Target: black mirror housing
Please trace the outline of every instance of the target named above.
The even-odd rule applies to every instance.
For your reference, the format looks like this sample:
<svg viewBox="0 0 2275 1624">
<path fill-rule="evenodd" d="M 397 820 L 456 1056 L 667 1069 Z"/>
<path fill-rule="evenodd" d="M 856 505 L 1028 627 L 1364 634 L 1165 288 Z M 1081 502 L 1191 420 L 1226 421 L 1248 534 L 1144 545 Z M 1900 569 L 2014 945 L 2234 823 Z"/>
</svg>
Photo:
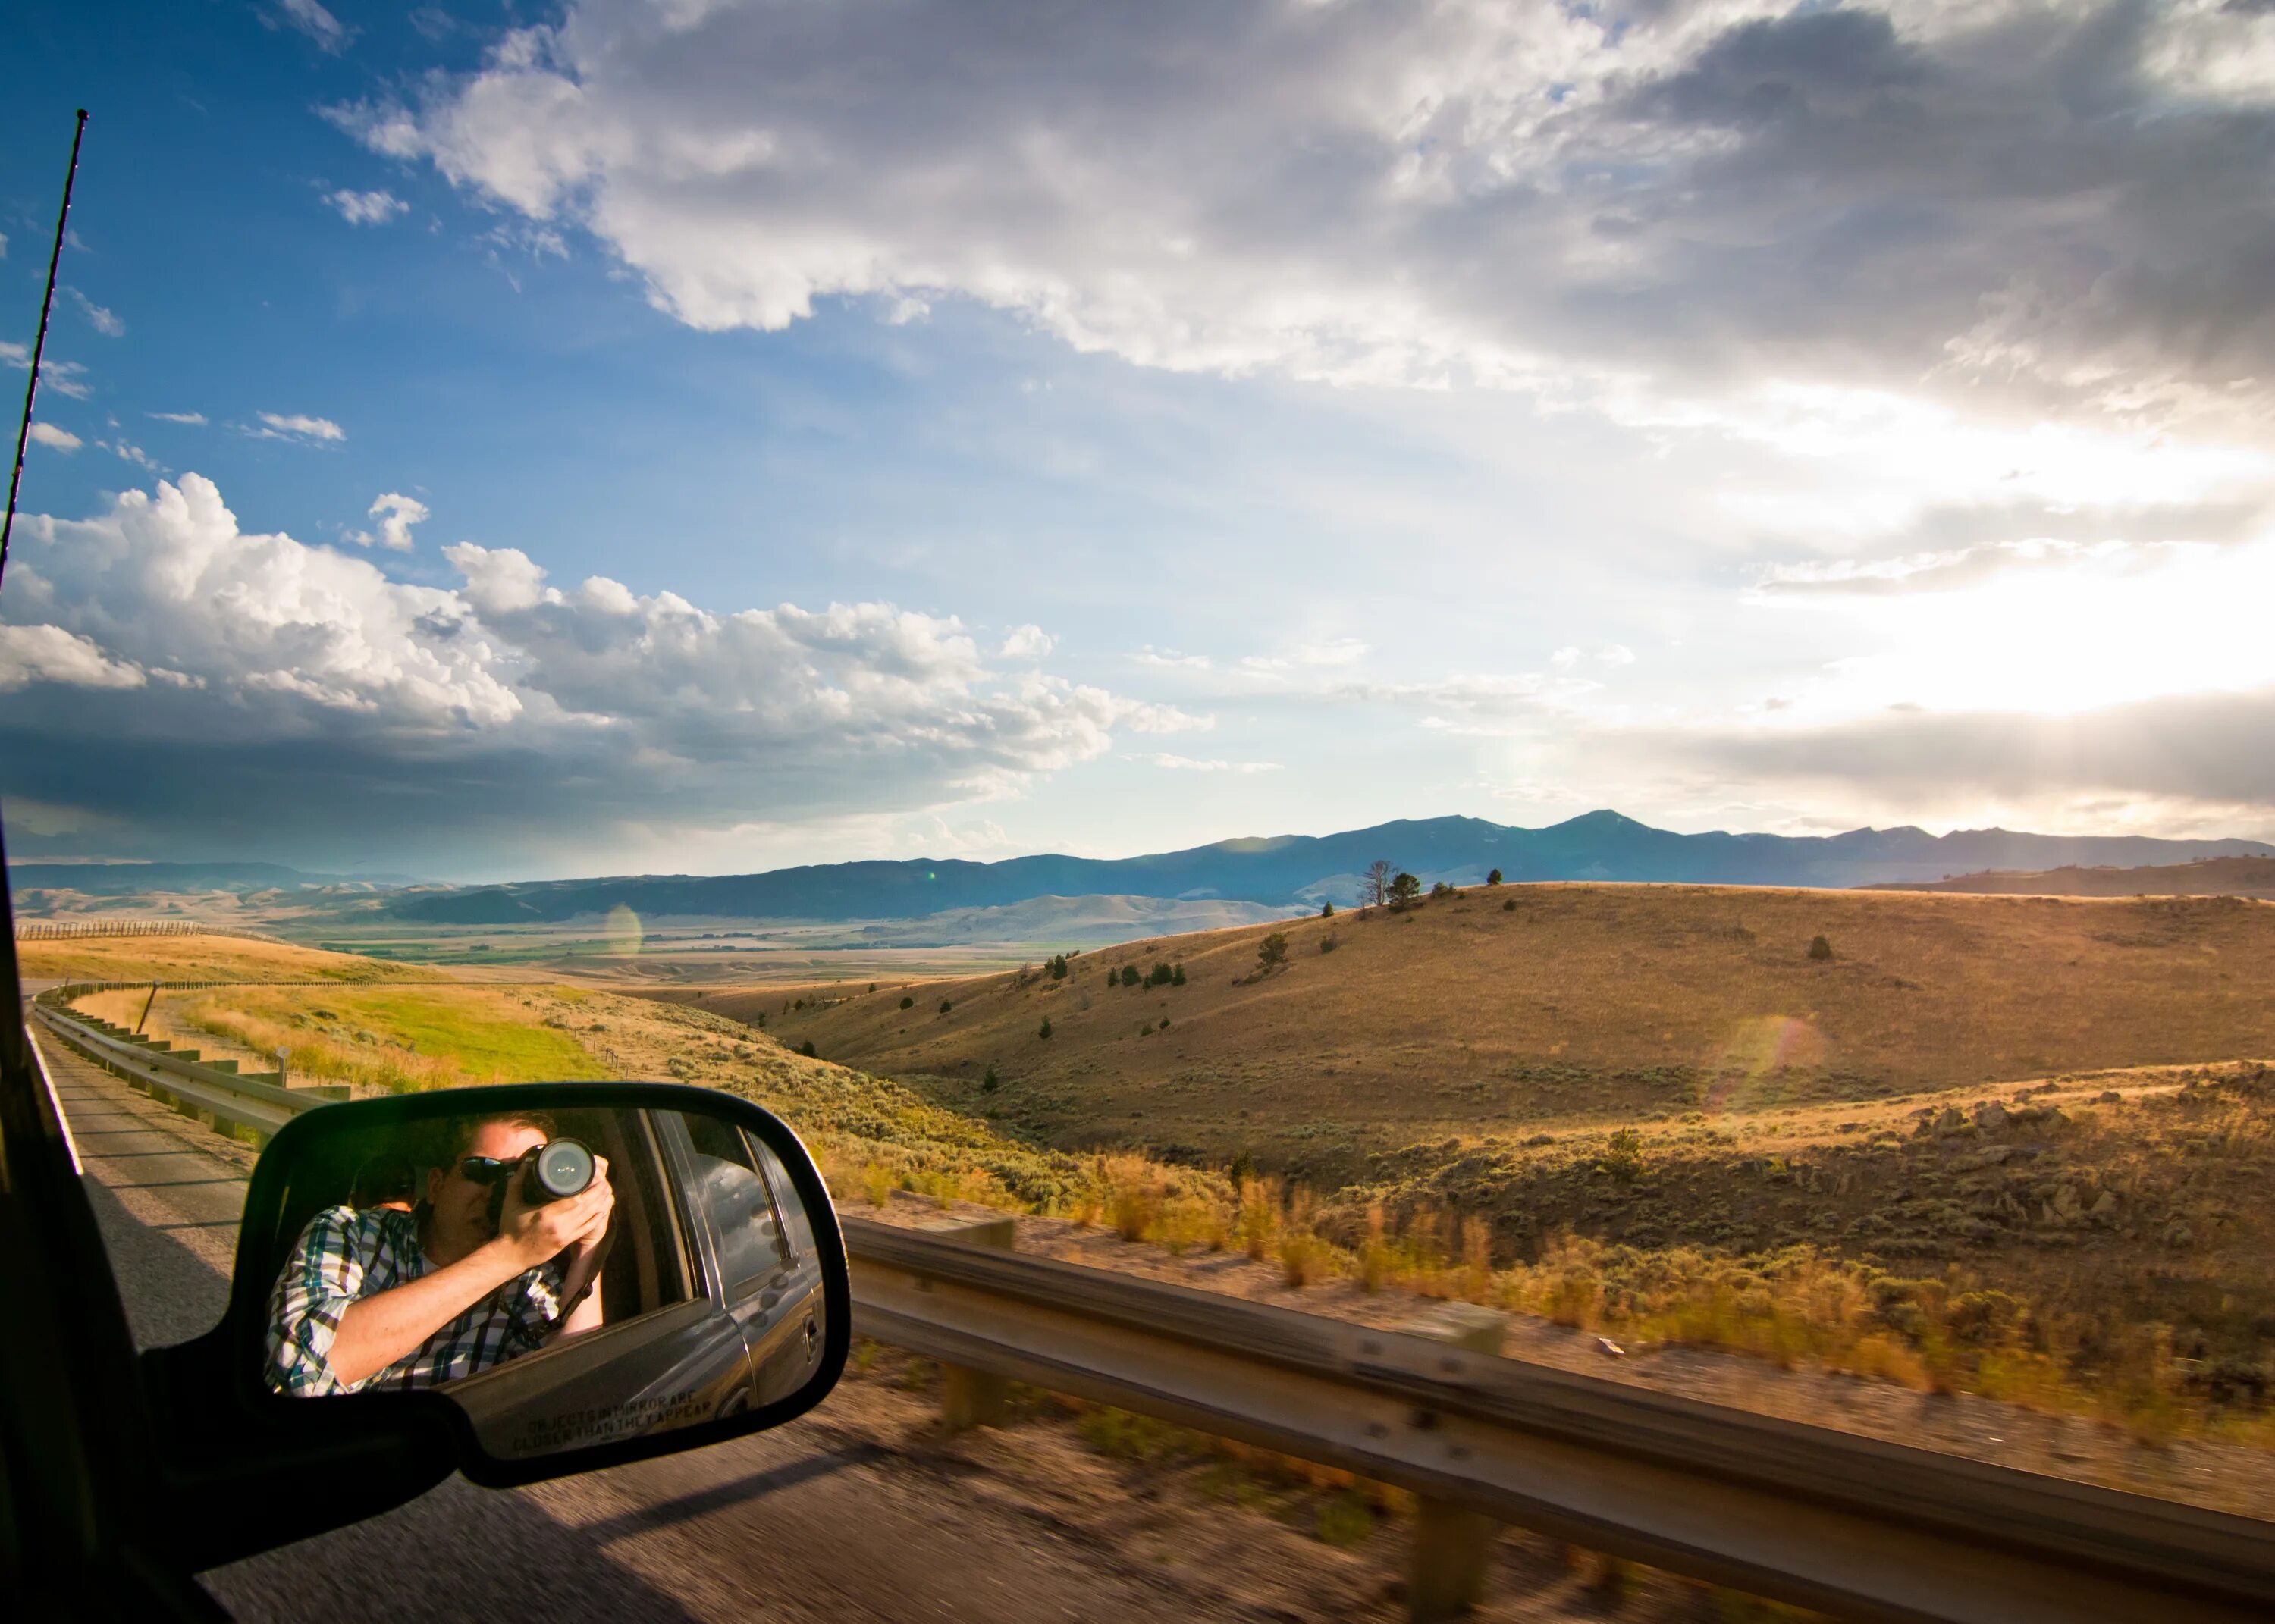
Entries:
<svg viewBox="0 0 2275 1624">
<path fill-rule="evenodd" d="M 254 1168 L 242 1218 L 229 1305 L 221 1325 L 193 1342 L 143 1355 L 142 1371 L 177 1517 L 170 1541 L 190 1568 L 207 1567 L 376 1514 L 414 1497 L 455 1469 L 484 1486 L 506 1487 L 705 1446 L 775 1427 L 812 1409 L 835 1386 L 850 1347 L 850 1295 L 843 1243 L 824 1181 L 795 1132 L 768 1111 L 729 1093 L 677 1084 L 557 1082 L 462 1089 L 321 1106 L 282 1125 Z M 463 1257 L 449 1282 L 460 1295 L 504 1280 L 403 1356 L 370 1372 L 369 1318 L 351 1321 L 344 1308 L 414 1279 L 421 1284 Z M 559 1197 L 524 1176 L 540 1148 L 571 1171 Z M 577 1182 L 578 1151 L 596 1165 L 593 1188 Z M 579 1224 L 571 1245 L 547 1250 Z"/>
</svg>

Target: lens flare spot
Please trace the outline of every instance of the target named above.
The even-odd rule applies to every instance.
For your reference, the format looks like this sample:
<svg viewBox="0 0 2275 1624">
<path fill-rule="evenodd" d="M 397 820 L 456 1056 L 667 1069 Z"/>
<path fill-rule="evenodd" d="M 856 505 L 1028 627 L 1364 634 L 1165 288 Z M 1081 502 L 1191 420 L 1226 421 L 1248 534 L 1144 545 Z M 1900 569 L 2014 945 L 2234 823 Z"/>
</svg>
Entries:
<svg viewBox="0 0 2275 1624">
<path fill-rule="evenodd" d="M 1710 1115 L 1767 1103 L 1776 1091 L 1773 1080 L 1790 1069 L 1813 1069 L 1821 1062 L 1825 1049 L 1824 1036 L 1810 1018 L 1782 1015 L 1767 1015 L 1741 1019 L 1706 1069 L 1709 1076 L 1702 1107 Z"/>
<path fill-rule="evenodd" d="M 626 905 L 619 904 L 610 910 L 603 927 L 611 952 L 622 956 L 636 956 L 640 952 L 644 940 L 643 927 L 637 913 Z"/>
</svg>

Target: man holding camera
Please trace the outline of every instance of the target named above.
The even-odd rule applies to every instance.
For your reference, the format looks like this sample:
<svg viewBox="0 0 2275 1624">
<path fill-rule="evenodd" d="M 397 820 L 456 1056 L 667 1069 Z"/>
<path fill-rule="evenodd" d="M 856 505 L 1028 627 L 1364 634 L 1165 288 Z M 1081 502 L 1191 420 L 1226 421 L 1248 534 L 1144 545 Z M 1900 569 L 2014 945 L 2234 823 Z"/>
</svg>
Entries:
<svg viewBox="0 0 2275 1624">
<path fill-rule="evenodd" d="M 298 1240 L 272 1292 L 266 1378 L 272 1390 L 303 1396 L 433 1386 L 471 1375 L 548 1342 L 601 1325 L 602 1307 L 593 1288 L 613 1210 L 605 1158 L 594 1156 L 592 1181 L 580 1194 L 532 1203 L 523 1190 L 528 1158 L 555 1137 L 551 1122 L 541 1116 L 513 1114 L 457 1123 L 426 1171 L 423 1203 L 409 1212 L 394 1205 L 329 1207 L 312 1219 Z"/>
</svg>

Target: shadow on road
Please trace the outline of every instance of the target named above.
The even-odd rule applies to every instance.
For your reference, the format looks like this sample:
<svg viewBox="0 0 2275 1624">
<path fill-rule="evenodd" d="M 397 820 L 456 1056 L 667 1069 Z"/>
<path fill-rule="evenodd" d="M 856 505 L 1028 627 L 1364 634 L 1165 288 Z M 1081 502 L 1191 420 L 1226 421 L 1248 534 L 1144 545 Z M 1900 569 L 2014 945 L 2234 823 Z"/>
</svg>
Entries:
<svg viewBox="0 0 2275 1624">
<path fill-rule="evenodd" d="M 844 1469 L 890 1459 L 892 1452 L 880 1446 L 862 1444 L 797 1460 L 670 1500 L 631 1509 L 618 1516 L 585 1527 L 583 1533 L 601 1545 L 722 1511 Z"/>
</svg>

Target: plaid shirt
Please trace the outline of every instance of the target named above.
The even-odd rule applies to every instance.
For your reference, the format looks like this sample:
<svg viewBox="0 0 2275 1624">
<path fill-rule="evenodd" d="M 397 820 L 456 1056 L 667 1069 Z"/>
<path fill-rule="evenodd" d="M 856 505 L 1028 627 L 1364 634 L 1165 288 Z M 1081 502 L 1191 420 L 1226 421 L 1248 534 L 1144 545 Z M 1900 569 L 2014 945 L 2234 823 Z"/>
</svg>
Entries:
<svg viewBox="0 0 2275 1624">
<path fill-rule="evenodd" d="M 265 1374 L 271 1390 L 298 1397 L 433 1386 L 475 1373 L 537 1348 L 561 1318 L 565 1268 L 556 1260 L 529 1271 L 480 1300 L 401 1359 L 359 1382 L 341 1381 L 328 1359 L 344 1313 L 352 1303 L 421 1277 L 437 1267 L 421 1251 L 414 1215 L 382 1206 L 362 1211 L 341 1205 L 321 1212 L 305 1227 L 272 1292 Z"/>
</svg>

